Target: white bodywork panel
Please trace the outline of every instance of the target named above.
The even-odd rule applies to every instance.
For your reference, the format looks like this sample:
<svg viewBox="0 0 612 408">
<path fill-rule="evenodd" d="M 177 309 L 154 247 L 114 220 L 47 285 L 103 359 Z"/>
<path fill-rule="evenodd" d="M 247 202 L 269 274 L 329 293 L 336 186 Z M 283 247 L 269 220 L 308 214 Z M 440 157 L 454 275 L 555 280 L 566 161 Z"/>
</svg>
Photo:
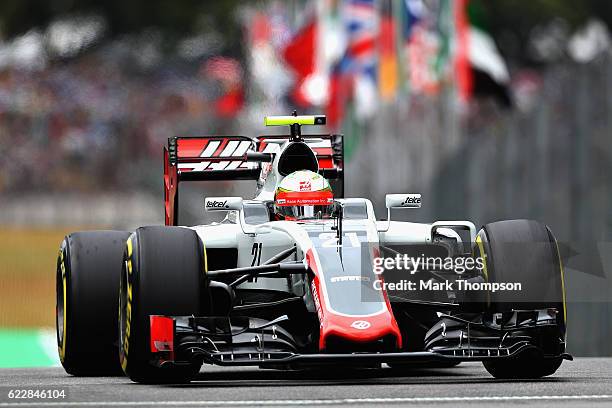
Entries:
<svg viewBox="0 0 612 408">
<path fill-rule="evenodd" d="M 314 231 L 320 231 L 323 237 L 333 238 L 336 233 L 332 230 L 333 220 L 322 220 L 308 222 L 280 221 L 273 221 L 255 226 L 248 224 L 248 233 L 244 233 L 242 224 L 236 222 L 240 217 L 244 218 L 242 213 L 235 212 L 223 222 L 189 227 L 196 231 L 207 249 L 216 248 L 233 248 L 237 249 L 236 267 L 247 267 L 263 263 L 280 252 L 293 246 L 298 246 L 298 252 L 285 261 L 298 261 L 304 259 L 304 254 L 312 245 L 309 236 Z M 344 203 L 366 203 L 367 218 L 362 220 L 348 219 L 343 220 L 343 236 L 352 231 L 366 231 L 368 241 L 376 245 L 394 245 L 427 243 L 431 242 L 432 226 L 437 224 L 391 221 L 388 230 L 384 231 L 387 226 L 387 221 L 376 221 L 371 200 L 351 198 L 337 200 Z M 260 277 L 254 282 L 245 282 L 239 288 L 263 288 L 279 290 L 289 290 L 288 282 L 282 279 Z"/>
<path fill-rule="evenodd" d="M 286 233 L 280 231 L 285 229 L 280 226 L 286 224 L 300 225 L 291 221 L 274 221 L 262 225 L 270 228 L 261 228 L 264 232 L 257 232 L 247 237 L 238 223 L 216 223 L 191 227 L 197 232 L 207 248 L 237 248 L 239 252 L 238 266 L 250 266 L 250 261 L 248 264 L 241 262 L 241 252 L 246 249 L 250 250 L 254 242 L 261 242 L 266 243 L 265 247 L 275 249 L 269 256 L 264 252 L 261 257 L 262 261 L 285 249 L 294 244 L 294 240 Z M 419 223 L 391 221 L 389 230 L 385 232 L 378 232 L 377 240 L 382 244 L 425 243 L 430 242 L 432 223 Z M 368 220 L 375 223 L 378 230 L 385 229 L 387 221 L 376 221 L 371 201 L 366 199 L 358 199 L 352 198 L 337 200 L 341 202 L 347 202 L 366 201 Z M 346 231 L 350 225 L 355 225 L 355 220 L 343 220 L 343 226 Z M 235 219 L 238 217 L 228 217 L 228 219 Z M 331 225 L 331 221 L 325 223 Z M 316 223 L 320 225 L 324 223 Z"/>
</svg>

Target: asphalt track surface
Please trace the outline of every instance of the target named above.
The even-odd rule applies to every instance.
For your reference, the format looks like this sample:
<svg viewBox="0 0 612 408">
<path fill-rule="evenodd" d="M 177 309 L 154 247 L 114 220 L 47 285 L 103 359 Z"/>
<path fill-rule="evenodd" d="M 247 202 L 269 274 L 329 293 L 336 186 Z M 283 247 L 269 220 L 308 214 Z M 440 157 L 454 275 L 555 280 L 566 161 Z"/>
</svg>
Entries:
<svg viewBox="0 0 612 408">
<path fill-rule="evenodd" d="M 227 368 L 205 366 L 196 381 L 186 385 L 151 386 L 135 384 L 122 377 L 106 378 L 98 377 L 76 378 L 68 375 L 60 368 L 0 369 L 0 407 L 29 406 L 153 406 L 173 407 L 210 406 L 230 407 L 235 406 L 369 406 L 508 407 L 512 406 L 563 407 L 612 407 L 612 358 L 581 358 L 571 362 L 566 361 L 555 375 L 546 379 L 523 381 L 501 381 L 493 379 L 479 363 L 466 363 L 451 369 L 413 369 L 409 371 L 399 371 L 387 368 L 376 370 L 347 371 L 338 369 L 315 372 L 289 372 L 262 370 L 251 368 Z M 60 400 L 38 399 L 8 399 L 8 391 L 18 389 L 64 389 L 67 397 Z"/>
</svg>

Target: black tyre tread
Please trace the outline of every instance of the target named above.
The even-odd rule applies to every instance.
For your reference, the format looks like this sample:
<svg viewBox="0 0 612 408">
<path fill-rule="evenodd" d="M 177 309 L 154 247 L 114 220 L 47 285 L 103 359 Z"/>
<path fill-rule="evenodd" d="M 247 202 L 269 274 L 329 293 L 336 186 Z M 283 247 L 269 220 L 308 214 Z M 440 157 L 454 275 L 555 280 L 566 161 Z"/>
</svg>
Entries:
<svg viewBox="0 0 612 408">
<path fill-rule="evenodd" d="M 58 260 L 57 283 L 57 290 L 62 289 L 60 262 L 63 255 L 66 278 L 66 336 L 65 355 L 61 362 L 67 373 L 77 376 L 123 375 L 118 358 L 118 342 L 116 326 L 118 303 L 117 294 L 123 251 L 129 232 L 117 231 L 88 231 L 72 233 L 65 237 Z M 60 346 L 59 327 L 56 327 L 58 334 L 58 346 Z"/>
<path fill-rule="evenodd" d="M 160 368 L 150 364 L 151 356 L 149 349 L 149 316 L 157 314 L 164 315 L 201 315 L 203 311 L 201 301 L 205 286 L 205 278 L 203 268 L 203 247 L 195 231 L 179 227 L 143 227 L 136 230 L 132 237 L 132 272 L 131 277 L 132 293 L 130 333 L 128 341 L 127 361 L 124 370 L 131 380 L 142 383 L 160 383 L 185 382 L 194 377 L 199 371 L 201 364 L 179 367 L 168 367 Z M 120 351 L 122 358 L 126 356 L 122 345 Z M 123 346 L 125 339 L 120 339 Z"/>
<path fill-rule="evenodd" d="M 540 356 L 527 356 L 508 361 L 483 361 L 484 368 L 495 378 L 500 379 L 535 379 L 545 377 L 554 374 L 560 366 L 563 360 L 561 358 L 555 359 L 544 359 Z M 533 364 L 534 358 L 537 364 Z"/>
<path fill-rule="evenodd" d="M 555 308 L 560 312 L 557 316 L 558 323 L 565 336 L 564 298 L 563 287 L 557 245 L 554 237 L 546 225 L 533 220 L 509 220 L 486 224 L 481 232 L 487 258 L 488 278 L 489 282 L 520 282 L 522 286 L 522 293 L 490 293 L 489 312 L 496 312 L 525 309 Z M 516 359 L 483 361 L 483 364 L 488 372 L 497 379 L 539 378 L 554 374 L 562 362 L 561 358 L 555 359 L 545 358 L 538 351 L 534 350 L 525 353 Z"/>
<path fill-rule="evenodd" d="M 501 292 L 491 293 L 491 303 L 497 312 L 513 309 L 532 309 L 550 307 L 560 307 L 562 312 L 563 297 L 556 244 L 551 239 L 548 228 L 544 224 L 531 220 L 508 220 L 488 224 L 483 227 L 487 238 L 487 262 L 490 281 L 499 282 L 518 282 L 522 284 L 522 289 L 521 293 L 509 292 Z M 537 271 L 538 276 L 534 279 L 533 273 Z"/>
</svg>

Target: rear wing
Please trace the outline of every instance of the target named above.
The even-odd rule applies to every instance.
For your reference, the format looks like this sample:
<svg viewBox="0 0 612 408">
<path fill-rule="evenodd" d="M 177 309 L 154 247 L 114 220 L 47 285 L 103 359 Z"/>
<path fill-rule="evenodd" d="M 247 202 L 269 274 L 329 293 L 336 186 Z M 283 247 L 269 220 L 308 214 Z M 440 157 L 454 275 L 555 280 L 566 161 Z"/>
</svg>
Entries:
<svg viewBox="0 0 612 408">
<path fill-rule="evenodd" d="M 233 180 L 259 180 L 264 155 L 257 155 L 252 153 L 276 153 L 279 146 L 291 138 L 288 136 L 273 135 L 275 136 L 261 136 L 254 139 L 242 136 L 173 137 L 168 140 L 168 146 L 164 148 L 164 187 L 165 221 L 166 225 L 178 225 L 178 214 L 179 182 L 184 181 Z M 319 168 L 324 177 L 328 178 L 337 197 L 343 197 L 344 188 L 343 177 L 343 135 L 304 135 L 302 141 L 309 145 L 315 153 L 319 164 Z"/>
</svg>

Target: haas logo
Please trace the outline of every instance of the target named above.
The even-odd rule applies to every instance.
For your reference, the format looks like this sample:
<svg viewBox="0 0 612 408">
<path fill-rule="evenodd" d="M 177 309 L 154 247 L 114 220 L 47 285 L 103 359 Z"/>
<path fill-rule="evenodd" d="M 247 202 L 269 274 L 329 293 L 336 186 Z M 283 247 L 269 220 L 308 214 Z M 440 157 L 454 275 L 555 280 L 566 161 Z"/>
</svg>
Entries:
<svg viewBox="0 0 612 408">
<path fill-rule="evenodd" d="M 223 201 L 219 201 L 211 200 L 206 202 L 206 207 L 209 208 L 228 208 L 227 204 L 227 200 Z"/>
<path fill-rule="evenodd" d="M 352 327 L 359 330 L 363 330 L 367 329 L 372 326 L 371 325 L 368 321 L 362 320 L 356 320 L 351 324 L 351 328 Z"/>
<path fill-rule="evenodd" d="M 299 191 L 311 191 L 311 181 L 309 180 L 305 181 L 300 181 L 299 184 Z"/>
</svg>

